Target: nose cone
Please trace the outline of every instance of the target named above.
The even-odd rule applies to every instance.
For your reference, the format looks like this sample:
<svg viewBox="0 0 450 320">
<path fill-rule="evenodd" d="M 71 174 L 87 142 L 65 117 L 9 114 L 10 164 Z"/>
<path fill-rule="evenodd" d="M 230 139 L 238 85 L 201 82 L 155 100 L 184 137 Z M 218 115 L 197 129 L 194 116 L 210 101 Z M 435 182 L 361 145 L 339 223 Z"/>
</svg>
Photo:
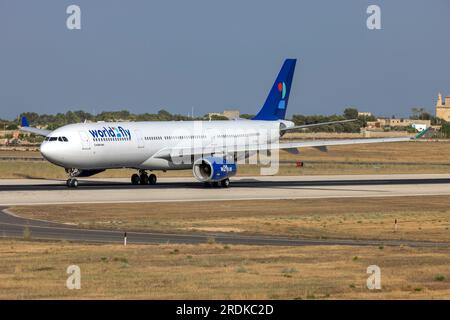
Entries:
<svg viewBox="0 0 450 320">
<path fill-rule="evenodd" d="M 40 152 L 45 159 L 49 160 L 49 159 L 51 156 L 51 146 L 49 146 L 49 143 L 42 143 L 40 147 Z"/>
<path fill-rule="evenodd" d="M 56 143 L 46 143 L 44 142 L 40 147 L 40 151 L 43 157 L 50 162 L 57 164 L 61 161 L 59 154 L 59 153 L 56 147 Z"/>
</svg>

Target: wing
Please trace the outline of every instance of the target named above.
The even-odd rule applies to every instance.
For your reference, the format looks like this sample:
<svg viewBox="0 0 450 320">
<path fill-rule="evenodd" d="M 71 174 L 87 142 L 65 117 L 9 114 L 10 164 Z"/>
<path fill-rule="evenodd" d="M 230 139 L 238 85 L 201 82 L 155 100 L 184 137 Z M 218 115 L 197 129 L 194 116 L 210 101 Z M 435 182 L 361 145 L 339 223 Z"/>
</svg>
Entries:
<svg viewBox="0 0 450 320">
<path fill-rule="evenodd" d="M 280 128 L 280 131 L 289 131 L 294 130 L 303 129 L 320 126 L 326 125 L 330 125 L 339 124 L 357 121 L 359 119 L 351 119 L 347 120 L 343 120 L 327 122 L 318 123 L 301 125 L 297 126 L 290 127 Z"/>
<path fill-rule="evenodd" d="M 387 143 L 413 141 L 422 137 L 430 129 L 428 129 L 421 132 L 414 137 L 384 138 L 362 139 L 351 139 L 329 140 L 320 140 L 273 144 L 267 144 L 265 145 L 259 144 L 234 145 L 218 147 L 220 146 L 207 146 L 194 148 L 190 147 L 178 147 L 163 149 L 154 155 L 155 158 L 171 159 L 183 156 L 187 156 L 218 155 L 250 152 L 270 150 L 286 150 L 290 153 L 295 149 L 310 147 L 316 148 L 323 151 L 327 146 L 348 145 L 382 143 Z"/>
<path fill-rule="evenodd" d="M 30 127 L 27 119 L 25 118 L 27 117 L 22 117 L 21 122 L 21 126 L 20 130 L 26 132 L 32 133 L 37 135 L 46 136 L 52 132 L 49 130 L 41 129 Z"/>
</svg>

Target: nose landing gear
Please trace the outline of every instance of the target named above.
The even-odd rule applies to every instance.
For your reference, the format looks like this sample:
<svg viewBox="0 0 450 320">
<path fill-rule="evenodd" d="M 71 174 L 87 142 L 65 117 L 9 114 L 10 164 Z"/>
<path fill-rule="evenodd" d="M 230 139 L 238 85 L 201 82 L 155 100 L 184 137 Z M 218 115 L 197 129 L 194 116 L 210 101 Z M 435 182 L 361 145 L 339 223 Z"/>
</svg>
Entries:
<svg viewBox="0 0 450 320">
<path fill-rule="evenodd" d="M 66 182 L 67 187 L 72 188 L 77 188 L 78 186 L 78 180 L 74 178 L 69 178 Z"/>
<path fill-rule="evenodd" d="M 152 174 L 148 175 L 145 170 L 139 170 L 139 174 L 133 174 L 131 177 L 131 183 L 134 185 L 139 185 L 137 184 L 146 185 L 155 185 L 157 181 L 157 179 L 156 175 Z"/>
<path fill-rule="evenodd" d="M 74 168 L 66 168 L 65 170 L 69 177 L 66 181 L 66 186 L 70 188 L 77 188 L 78 186 L 78 181 L 75 177 L 79 176 L 81 174 L 81 170 Z"/>
</svg>

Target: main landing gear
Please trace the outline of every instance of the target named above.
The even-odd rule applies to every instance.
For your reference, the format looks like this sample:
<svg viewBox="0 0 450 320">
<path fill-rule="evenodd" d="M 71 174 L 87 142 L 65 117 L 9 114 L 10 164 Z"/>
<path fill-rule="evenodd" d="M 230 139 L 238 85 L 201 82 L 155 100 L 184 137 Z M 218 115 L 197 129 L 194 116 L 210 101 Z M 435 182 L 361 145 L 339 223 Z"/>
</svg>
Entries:
<svg viewBox="0 0 450 320">
<path fill-rule="evenodd" d="M 206 182 L 204 183 L 205 187 L 213 187 L 218 188 L 216 187 L 229 188 L 230 186 L 230 182 L 229 178 L 227 178 L 219 182 L 219 181 L 210 182 Z"/>
<path fill-rule="evenodd" d="M 145 171 L 146 170 L 139 170 L 139 174 L 133 174 L 131 177 L 131 183 L 134 185 L 139 185 L 137 184 L 146 185 L 155 185 L 157 181 L 157 179 L 156 175 L 152 174 L 148 175 Z"/>
</svg>

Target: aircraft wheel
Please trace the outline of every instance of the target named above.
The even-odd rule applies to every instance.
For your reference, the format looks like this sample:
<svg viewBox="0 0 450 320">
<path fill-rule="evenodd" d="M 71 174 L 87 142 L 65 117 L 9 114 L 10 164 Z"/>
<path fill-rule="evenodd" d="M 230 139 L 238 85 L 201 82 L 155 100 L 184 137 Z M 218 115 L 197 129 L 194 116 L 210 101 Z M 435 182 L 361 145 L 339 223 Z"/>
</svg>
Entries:
<svg viewBox="0 0 450 320">
<path fill-rule="evenodd" d="M 157 181 L 157 178 L 155 174 L 150 174 L 150 176 L 148 178 L 148 183 L 151 185 L 155 185 Z"/>
<path fill-rule="evenodd" d="M 140 177 L 140 184 L 143 185 L 147 185 L 149 182 L 149 178 L 147 174 L 141 174 Z"/>
<path fill-rule="evenodd" d="M 229 188 L 230 184 L 230 182 L 229 178 L 227 178 L 221 181 L 221 186 L 224 188 Z"/>
<path fill-rule="evenodd" d="M 212 186 L 216 188 L 219 187 L 219 182 L 216 181 L 212 183 Z"/>
<path fill-rule="evenodd" d="M 66 181 L 66 183 L 67 187 L 72 188 L 77 188 L 78 186 L 78 180 L 73 178 L 71 178 Z"/>
<path fill-rule="evenodd" d="M 76 179 L 72 179 L 71 183 L 71 187 L 73 188 L 77 188 L 78 186 L 78 180 Z"/>
<path fill-rule="evenodd" d="M 131 183 L 134 185 L 138 185 L 140 182 L 140 178 L 138 174 L 133 174 L 131 177 Z"/>
</svg>

